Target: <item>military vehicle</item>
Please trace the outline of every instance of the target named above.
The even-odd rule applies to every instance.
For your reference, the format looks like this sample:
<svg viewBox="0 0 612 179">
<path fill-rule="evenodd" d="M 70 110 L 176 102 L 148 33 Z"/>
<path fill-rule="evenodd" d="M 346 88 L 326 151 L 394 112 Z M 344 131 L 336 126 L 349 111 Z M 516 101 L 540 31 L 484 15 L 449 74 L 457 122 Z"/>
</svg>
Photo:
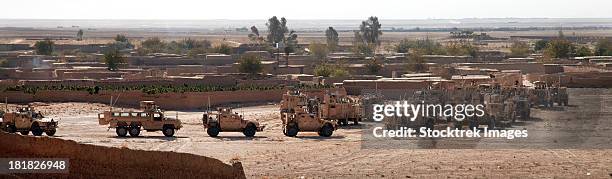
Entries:
<svg viewBox="0 0 612 179">
<path fill-rule="evenodd" d="M 319 110 L 321 118 L 328 120 L 335 121 L 340 125 L 348 125 L 350 120 L 354 125 L 358 125 L 363 118 L 363 111 L 358 99 L 347 96 L 345 91 L 342 89 L 331 92 L 328 91 L 324 96 L 322 101 L 315 100 L 310 102 L 315 104 L 320 103 L 317 107 Z"/>
<path fill-rule="evenodd" d="M 36 112 L 33 107 L 27 106 L 29 107 L 18 108 L 16 112 L 9 112 L 5 113 L 2 117 L 2 128 L 6 131 L 10 133 L 20 132 L 23 135 L 28 135 L 30 131 L 36 136 L 40 136 L 44 133 L 49 136 L 53 136 L 56 132 L 58 126 L 58 122 L 51 118 L 47 118 L 43 116 L 41 112 Z"/>
<path fill-rule="evenodd" d="M 331 136 L 337 128 L 336 124 L 332 121 L 321 118 L 318 108 L 318 103 L 313 99 L 308 99 L 306 95 L 302 94 L 298 91 L 289 90 L 286 94 L 283 95 L 283 100 L 281 103 L 281 117 L 283 129 L 283 133 L 287 136 L 292 137 L 296 136 L 300 132 L 317 132 L 320 136 L 327 137 Z"/>
<path fill-rule="evenodd" d="M 257 131 L 263 131 L 265 126 L 261 125 L 256 121 L 246 120 L 242 116 L 237 113 L 233 113 L 231 108 L 218 108 L 216 112 L 209 111 L 204 114 L 202 119 L 204 127 L 207 128 L 207 132 L 209 136 L 214 137 L 218 136 L 219 132 L 243 132 L 244 135 L 248 137 L 253 137 Z"/>
<path fill-rule="evenodd" d="M 550 90 L 552 94 L 552 98 L 553 104 L 556 103 L 560 106 L 567 106 L 569 98 L 568 100 L 567 88 L 565 87 L 556 86 L 551 88 L 550 89 Z"/>
<path fill-rule="evenodd" d="M 551 93 L 546 83 L 542 81 L 535 81 L 534 84 L 534 88 L 530 90 L 532 91 L 531 93 L 530 102 L 534 107 L 542 105 L 545 107 L 552 107 L 553 105 L 553 98 Z"/>
<path fill-rule="evenodd" d="M 129 133 L 130 136 L 135 137 L 139 136 L 141 129 L 151 132 L 160 131 L 167 137 L 171 137 L 175 134 L 175 130 L 182 128 L 182 122 L 178 119 L 166 117 L 163 110 L 152 101 L 141 101 L 140 104 L 141 111 L 115 111 L 111 110 L 98 114 L 99 124 L 102 125 L 109 125 L 108 129 L 115 128 L 116 134 L 120 137 L 125 137 Z"/>
</svg>

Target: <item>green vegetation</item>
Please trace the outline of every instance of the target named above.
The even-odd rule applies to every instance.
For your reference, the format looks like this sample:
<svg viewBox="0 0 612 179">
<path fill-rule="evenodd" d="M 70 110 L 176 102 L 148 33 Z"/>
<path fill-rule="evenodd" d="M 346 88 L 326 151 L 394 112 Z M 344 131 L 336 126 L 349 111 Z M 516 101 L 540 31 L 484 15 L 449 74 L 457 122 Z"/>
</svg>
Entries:
<svg viewBox="0 0 612 179">
<path fill-rule="evenodd" d="M 576 52 L 576 55 L 574 56 L 579 57 L 592 56 L 593 54 L 593 53 L 590 48 L 589 48 L 585 46 L 581 46 Z"/>
<path fill-rule="evenodd" d="M 217 53 L 229 55 L 232 53 L 232 47 L 225 43 L 220 43 L 222 44 L 217 45 L 213 48 L 212 52 Z"/>
<path fill-rule="evenodd" d="M 260 45 L 261 44 L 265 41 L 264 37 L 260 36 L 259 30 L 258 30 L 256 26 L 253 26 L 250 28 L 251 32 L 248 36 L 252 43 Z"/>
<path fill-rule="evenodd" d="M 378 75 L 378 74 L 383 67 L 383 66 L 374 59 L 374 60 L 369 61 L 366 65 L 367 70 L 369 75 Z"/>
<path fill-rule="evenodd" d="M 157 37 L 152 37 L 154 38 L 149 38 L 142 42 L 140 46 L 137 50 L 139 55 L 146 55 L 152 53 L 165 53 L 184 54 L 193 55 L 208 52 L 211 46 L 211 42 L 207 40 L 197 40 L 188 38 L 178 41 L 165 42 L 161 40 L 161 39 Z M 118 37 L 119 40 L 123 40 L 122 37 Z"/>
<path fill-rule="evenodd" d="M 342 68 L 338 65 L 321 64 L 316 67 L 315 66 L 314 72 L 315 76 L 330 77 L 342 77 L 349 76 L 349 72 L 346 69 Z"/>
<path fill-rule="evenodd" d="M 336 50 L 339 43 L 339 39 L 337 31 L 332 27 L 329 27 L 326 31 L 325 33 L 326 37 L 327 46 L 329 51 L 332 52 Z"/>
<path fill-rule="evenodd" d="M 127 42 L 125 43 L 129 42 L 127 37 L 125 35 L 121 34 L 117 34 L 115 38 L 113 39 L 117 42 Z"/>
<path fill-rule="evenodd" d="M 396 44 L 396 51 L 399 53 L 408 53 L 410 50 L 415 51 L 420 51 L 418 52 L 424 55 L 442 55 L 446 54 L 446 51 L 443 46 L 439 43 L 434 41 L 427 38 L 426 39 L 420 40 L 414 40 L 416 41 L 406 39 L 402 40 L 397 46 Z"/>
<path fill-rule="evenodd" d="M 0 90 L 4 92 L 11 91 L 20 91 L 29 94 L 35 94 L 39 91 L 85 91 L 91 94 L 98 94 L 102 91 L 140 91 L 147 94 L 177 93 L 194 92 L 204 92 L 227 91 L 254 91 L 275 90 L 284 89 L 284 86 L 280 85 L 274 86 L 213 86 L 201 85 L 189 85 L 186 84 L 182 85 L 149 85 L 127 86 L 66 86 L 62 85 L 54 86 L 25 86 L 21 85 L 5 87 Z M 298 84 L 297 86 L 293 86 L 293 88 L 304 89 L 313 89 L 330 88 L 330 86 L 324 85 L 312 85 Z"/>
<path fill-rule="evenodd" d="M 107 69 L 111 71 L 115 71 L 118 70 L 118 65 L 121 63 L 125 63 L 125 59 L 123 57 L 120 53 L 119 49 L 116 47 L 110 47 L 104 54 L 104 55 L 103 59 L 105 64 L 107 65 Z"/>
<path fill-rule="evenodd" d="M 511 57 L 519 57 L 523 58 L 529 56 L 529 55 L 531 52 L 529 45 L 525 42 L 519 41 L 514 41 L 510 49 L 511 53 L 510 54 Z"/>
<path fill-rule="evenodd" d="M 38 41 L 36 42 L 34 46 L 38 55 L 50 55 L 53 53 L 54 49 L 54 42 L 49 39 L 44 39 L 46 40 Z"/>
<path fill-rule="evenodd" d="M 539 52 L 540 51 L 544 49 L 545 49 L 549 42 L 548 40 L 540 40 L 536 41 L 535 45 L 534 50 Z"/>
<path fill-rule="evenodd" d="M 287 25 L 287 21 L 283 16 L 280 20 L 275 16 L 274 16 L 270 18 L 266 24 L 269 33 L 266 38 L 268 42 L 268 43 L 273 44 L 283 42 L 285 37 L 285 34 L 289 32 L 289 31 L 286 25 Z"/>
<path fill-rule="evenodd" d="M 450 42 L 446 47 L 446 53 L 447 55 L 458 56 L 466 56 L 464 55 L 475 57 L 477 56 L 478 51 L 477 47 L 468 42 Z"/>
<path fill-rule="evenodd" d="M 399 53 L 408 53 L 410 49 L 411 48 L 412 48 L 414 42 L 407 39 L 404 39 L 400 41 L 399 44 L 398 44 L 394 46 L 396 52 Z"/>
<path fill-rule="evenodd" d="M 323 44 L 316 42 L 312 42 L 309 46 L 310 53 L 311 57 L 315 60 L 325 60 L 328 54 L 329 54 L 328 47 L 324 44 Z"/>
<path fill-rule="evenodd" d="M 573 56 L 572 52 L 574 51 L 575 47 L 573 43 L 567 40 L 563 39 L 554 39 L 549 42 L 544 50 L 544 55 L 548 58 L 567 58 Z"/>
<path fill-rule="evenodd" d="M 423 55 L 425 53 L 423 49 L 417 49 L 408 55 L 410 61 L 406 68 L 406 71 L 411 72 L 418 73 L 426 71 L 424 63 Z"/>
<path fill-rule="evenodd" d="M 253 75 L 259 73 L 263 70 L 263 68 L 261 64 L 261 60 L 259 56 L 254 54 L 244 54 L 246 55 L 242 55 L 240 63 L 239 70 L 242 73 L 247 73 Z"/>
<path fill-rule="evenodd" d="M 595 48 L 595 54 L 601 56 L 612 56 L 612 39 L 608 38 L 604 39 L 599 40 Z"/>
<path fill-rule="evenodd" d="M 383 34 L 381 30 L 381 25 L 378 20 L 379 19 L 375 16 L 370 16 L 366 21 L 362 21 L 362 25 L 361 23 L 360 28 L 357 32 L 362 42 L 367 45 L 371 44 L 375 44 L 376 46 L 380 45 L 380 41 L 379 39 L 382 34 Z"/>
<path fill-rule="evenodd" d="M 8 60 L 4 59 L 0 59 L 0 67 L 8 67 L 9 65 Z"/>
</svg>

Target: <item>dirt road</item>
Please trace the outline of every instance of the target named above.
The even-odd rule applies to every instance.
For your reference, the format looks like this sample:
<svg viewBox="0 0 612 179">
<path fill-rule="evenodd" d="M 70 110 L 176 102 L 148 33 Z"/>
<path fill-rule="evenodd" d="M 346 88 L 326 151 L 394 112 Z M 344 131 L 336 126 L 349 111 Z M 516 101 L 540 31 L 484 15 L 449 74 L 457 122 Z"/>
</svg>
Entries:
<svg viewBox="0 0 612 179">
<path fill-rule="evenodd" d="M 88 144 L 116 147 L 125 147 L 136 149 L 190 153 L 215 158 L 225 162 L 235 159 L 242 161 L 247 177 L 253 178 L 272 177 L 389 177 L 397 178 L 424 177 L 464 177 L 477 178 L 512 177 L 583 178 L 587 177 L 600 178 L 612 178 L 612 149 L 401 149 L 368 149 L 362 148 L 362 128 L 354 126 L 337 130 L 331 138 L 321 138 L 315 133 L 300 133 L 295 139 L 282 135 L 277 105 L 267 105 L 239 108 L 234 111 L 245 115 L 247 119 L 256 119 L 267 126 L 265 132 L 258 132 L 254 138 L 246 138 L 240 133 L 221 133 L 219 138 L 210 138 L 203 128 L 200 120 L 202 112 L 198 111 L 184 112 L 167 111 L 166 115 L 175 117 L 176 113 L 185 124 L 184 128 L 178 131 L 175 138 L 166 138 L 159 132 L 143 132 L 139 138 L 117 138 L 114 131 L 97 124 L 97 113 L 109 108 L 101 104 L 69 103 L 57 104 L 38 104 L 37 109 L 51 117 L 61 118 L 60 125 L 56 137 Z M 570 102 L 576 106 L 564 107 L 559 110 L 534 110 L 531 116 L 536 116 L 539 120 L 524 124 L 520 127 L 529 128 L 546 126 L 559 127 L 571 120 L 574 116 L 581 115 L 577 111 L 593 107 L 588 97 L 571 97 Z M 608 123 L 601 128 L 609 131 L 611 127 Z"/>
</svg>

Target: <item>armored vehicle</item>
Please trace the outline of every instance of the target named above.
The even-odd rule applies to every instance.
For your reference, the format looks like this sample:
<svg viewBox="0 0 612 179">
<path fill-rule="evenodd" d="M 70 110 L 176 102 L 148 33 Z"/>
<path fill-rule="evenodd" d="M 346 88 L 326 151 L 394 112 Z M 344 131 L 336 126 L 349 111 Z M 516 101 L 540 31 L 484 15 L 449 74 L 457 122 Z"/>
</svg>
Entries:
<svg viewBox="0 0 612 179">
<path fill-rule="evenodd" d="M 40 136 L 44 133 L 49 136 L 53 136 L 56 132 L 58 122 L 51 118 L 47 118 L 43 116 L 41 112 L 36 112 L 32 107 L 28 106 L 29 107 L 18 108 L 16 112 L 8 112 L 3 115 L 2 120 L 2 128 L 6 131 L 10 133 L 20 132 L 23 135 L 27 135 L 31 131 L 34 136 Z"/>
<path fill-rule="evenodd" d="M 553 103 L 557 103 L 560 106 L 567 106 L 569 98 L 568 100 L 567 88 L 565 87 L 561 87 L 557 86 L 551 88 L 552 98 Z"/>
<path fill-rule="evenodd" d="M 351 98 L 344 93 L 340 92 L 327 92 L 324 96 L 318 108 L 321 115 L 321 118 L 334 121 L 337 121 L 338 124 L 347 125 L 350 120 L 354 125 L 358 125 L 359 122 L 362 121 L 363 115 L 363 111 L 358 99 L 354 98 Z M 316 104 L 318 101 L 317 99 L 314 103 Z"/>
<path fill-rule="evenodd" d="M 289 91 L 283 95 L 283 100 L 281 103 L 281 118 L 283 126 L 283 133 L 287 136 L 293 137 L 297 136 L 298 132 L 317 132 L 320 136 L 327 137 L 332 136 L 333 131 L 337 129 L 336 124 L 329 120 L 321 118 L 318 108 L 318 103 L 313 99 L 309 100 L 304 94 L 300 94 L 299 91 Z"/>
<path fill-rule="evenodd" d="M 551 93 L 545 82 L 541 81 L 535 81 L 534 83 L 534 87 L 532 90 L 530 100 L 532 106 L 538 106 L 542 105 L 545 107 L 552 107 L 553 105 L 553 98 Z"/>
<path fill-rule="evenodd" d="M 204 114 L 202 119 L 204 127 L 207 128 L 207 132 L 209 136 L 214 137 L 218 136 L 219 132 L 243 132 L 244 135 L 248 137 L 253 137 L 257 131 L 263 131 L 265 126 L 259 124 L 257 121 L 245 120 L 242 115 L 232 112 L 231 108 L 218 108 L 217 112 L 207 112 Z"/>
<path fill-rule="evenodd" d="M 109 129 L 115 127 L 116 133 L 119 137 L 124 137 L 128 134 L 133 137 L 139 136 L 141 129 L 150 132 L 161 131 L 167 137 L 171 137 L 175 134 L 175 130 L 182 128 L 182 124 L 180 120 L 173 118 L 166 117 L 163 110 L 152 101 L 141 101 L 140 103 L 141 111 L 115 111 L 111 110 L 98 114 L 99 124 L 102 125 L 109 125 Z"/>
</svg>

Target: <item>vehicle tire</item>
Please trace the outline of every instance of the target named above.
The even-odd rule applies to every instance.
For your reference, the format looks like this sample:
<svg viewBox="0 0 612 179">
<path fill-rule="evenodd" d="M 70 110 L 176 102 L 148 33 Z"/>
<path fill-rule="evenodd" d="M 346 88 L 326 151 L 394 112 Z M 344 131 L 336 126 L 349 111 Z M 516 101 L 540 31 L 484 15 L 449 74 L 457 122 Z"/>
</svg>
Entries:
<svg viewBox="0 0 612 179">
<path fill-rule="evenodd" d="M 333 127 L 330 126 L 332 125 L 327 124 L 325 125 L 320 129 L 319 134 L 320 136 L 325 137 L 330 137 L 333 133 Z"/>
<path fill-rule="evenodd" d="M 489 119 L 488 124 L 488 130 L 492 130 L 495 129 L 496 125 L 496 121 L 494 117 L 493 117 Z"/>
<path fill-rule="evenodd" d="M 7 132 L 10 133 L 15 133 L 17 131 L 15 126 L 13 125 L 7 125 L 6 129 L 7 127 Z"/>
<path fill-rule="evenodd" d="M 138 137 L 140 133 L 140 127 L 138 126 L 133 126 L 135 127 L 131 127 L 129 131 L 129 135 L 133 137 Z"/>
<path fill-rule="evenodd" d="M 251 137 L 255 136 L 256 132 L 257 131 L 255 126 L 253 125 L 249 125 L 244 129 L 243 134 L 247 137 Z"/>
<path fill-rule="evenodd" d="M 477 129 L 479 125 L 479 123 L 477 119 L 472 119 L 474 120 L 470 120 L 469 123 L 469 130 L 472 130 L 476 128 Z"/>
<path fill-rule="evenodd" d="M 31 129 L 33 135 L 36 136 L 40 136 L 42 135 L 44 131 L 38 126 L 33 126 Z"/>
<path fill-rule="evenodd" d="M 297 127 L 293 126 L 289 127 L 288 125 L 287 129 L 286 136 L 293 137 L 297 136 L 297 135 L 299 131 L 299 129 Z"/>
<path fill-rule="evenodd" d="M 207 134 L 211 137 L 217 137 L 220 131 L 219 127 L 217 126 L 212 126 L 207 129 Z"/>
<path fill-rule="evenodd" d="M 169 126 L 165 126 L 163 129 L 162 134 L 163 132 L 164 136 L 168 137 L 172 137 L 174 135 L 175 131 L 173 127 Z"/>
<path fill-rule="evenodd" d="M 20 134 L 24 135 L 28 135 L 30 131 L 28 130 L 26 131 L 20 131 Z"/>
<path fill-rule="evenodd" d="M 45 134 L 48 136 L 54 136 L 55 132 L 56 134 L 56 129 L 50 129 L 46 131 L 45 130 Z"/>
<path fill-rule="evenodd" d="M 116 131 L 117 136 L 122 137 L 126 137 L 128 132 L 126 128 L 124 127 L 118 127 L 117 126 Z"/>
<path fill-rule="evenodd" d="M 353 119 L 353 125 L 359 125 L 359 119 Z"/>
</svg>

